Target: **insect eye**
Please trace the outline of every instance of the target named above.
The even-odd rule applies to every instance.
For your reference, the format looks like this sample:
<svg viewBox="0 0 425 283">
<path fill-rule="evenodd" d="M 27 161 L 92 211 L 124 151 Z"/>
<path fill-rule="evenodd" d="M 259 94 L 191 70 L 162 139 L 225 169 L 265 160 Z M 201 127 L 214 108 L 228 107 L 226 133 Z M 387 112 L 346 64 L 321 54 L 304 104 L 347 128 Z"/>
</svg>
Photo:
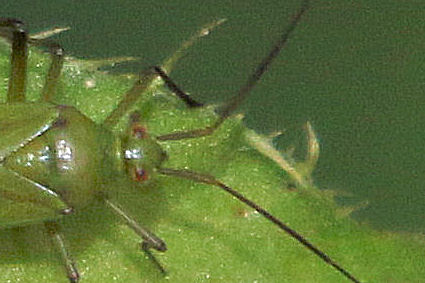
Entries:
<svg viewBox="0 0 425 283">
<path fill-rule="evenodd" d="M 132 133 L 135 138 L 142 139 L 147 137 L 147 131 L 145 127 L 141 126 L 134 126 L 132 130 L 133 133 Z"/>
<path fill-rule="evenodd" d="M 135 181 L 140 182 L 142 182 L 148 180 L 149 177 L 146 171 L 141 168 L 135 168 L 134 173 L 134 177 Z"/>
</svg>

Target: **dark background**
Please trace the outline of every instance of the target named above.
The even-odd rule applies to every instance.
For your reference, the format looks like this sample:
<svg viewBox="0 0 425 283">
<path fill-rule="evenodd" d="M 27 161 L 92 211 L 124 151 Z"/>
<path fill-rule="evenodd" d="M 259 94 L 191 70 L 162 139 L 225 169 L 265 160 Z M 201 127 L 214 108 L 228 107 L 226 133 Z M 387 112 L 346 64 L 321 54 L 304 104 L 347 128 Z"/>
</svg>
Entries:
<svg viewBox="0 0 425 283">
<path fill-rule="evenodd" d="M 314 181 L 323 189 L 333 189 L 343 193 L 337 198 L 342 204 L 355 205 L 367 200 L 369 206 L 354 213 L 353 217 L 376 228 L 397 231 L 423 232 L 425 227 L 424 132 L 424 91 L 425 3 L 421 1 L 349 1 L 337 0 L 333 1 L 312 1 L 312 7 L 297 28 L 288 45 L 241 108 L 247 125 L 263 133 L 286 129 L 288 133 L 276 139 L 276 146 L 283 148 L 295 140 L 301 149 L 300 129 L 305 121 L 311 121 L 320 138 L 321 154 Z M 111 1 L 47 1 L 1 0 L 0 16 L 20 18 L 26 22 L 30 31 L 35 32 L 56 26 L 70 26 L 71 30 L 54 37 L 72 55 L 79 58 L 103 58 L 125 56 L 134 56 L 142 59 L 128 67 L 134 71 L 159 63 L 179 47 L 182 42 L 204 25 L 220 18 L 227 18 L 227 22 L 193 47 L 174 69 L 172 77 L 198 100 L 213 103 L 223 102 L 236 93 L 252 70 L 265 54 L 299 7 L 301 1 L 223 1 L 143 1 L 129 0 Z"/>
</svg>

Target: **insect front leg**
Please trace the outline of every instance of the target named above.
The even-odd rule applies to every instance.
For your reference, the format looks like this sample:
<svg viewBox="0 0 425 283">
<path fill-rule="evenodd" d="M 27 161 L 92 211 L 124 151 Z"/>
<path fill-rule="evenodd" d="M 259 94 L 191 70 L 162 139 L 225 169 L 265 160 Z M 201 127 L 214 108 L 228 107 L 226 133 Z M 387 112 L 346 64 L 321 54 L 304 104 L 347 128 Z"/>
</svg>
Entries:
<svg viewBox="0 0 425 283">
<path fill-rule="evenodd" d="M 299 22 L 302 16 L 308 9 L 310 5 L 309 0 L 304 0 L 298 12 L 294 16 L 288 27 L 284 30 L 279 38 L 272 47 L 268 54 L 267 54 L 256 68 L 245 84 L 241 87 L 239 91 L 223 108 L 220 112 L 222 112 L 218 120 L 211 125 L 204 128 L 186 131 L 179 131 L 164 135 L 158 136 L 156 140 L 177 140 L 200 137 L 210 135 L 230 116 L 233 114 L 233 113 L 251 92 L 251 91 L 261 78 L 273 61 L 278 55 L 285 45 L 289 37 L 292 33 Z"/>
<path fill-rule="evenodd" d="M 143 240 L 141 244 L 142 249 L 153 262 L 161 272 L 161 273 L 165 274 L 166 272 L 165 270 L 159 262 L 155 257 L 150 251 L 152 248 L 158 251 L 163 252 L 167 251 L 166 243 L 161 239 L 153 233 L 146 228 L 142 226 L 133 219 L 124 211 L 116 204 L 107 199 L 104 199 L 105 203 L 122 219 L 123 219 L 128 226 L 135 231 L 135 233 L 139 235 Z"/>
<path fill-rule="evenodd" d="M 119 120 L 127 114 L 128 114 L 133 104 L 137 102 L 141 94 L 145 92 L 151 86 L 153 81 L 159 76 L 164 80 L 166 86 L 180 98 L 187 106 L 192 107 L 198 107 L 204 105 L 194 100 L 177 86 L 159 66 L 155 66 L 146 70 L 140 74 L 140 78 L 135 83 L 131 89 L 125 94 L 124 98 L 110 115 L 105 119 L 104 124 L 106 126 L 109 128 L 117 124 Z"/>
<path fill-rule="evenodd" d="M 131 112 L 131 108 L 144 92 L 153 86 L 159 75 L 168 87 L 181 99 L 189 106 L 192 107 L 202 106 L 202 104 L 196 101 L 191 98 L 179 88 L 177 86 L 166 74 L 165 70 L 169 71 L 176 61 L 180 59 L 187 49 L 193 45 L 196 41 L 208 34 L 216 27 L 225 22 L 225 19 L 220 19 L 205 26 L 186 41 L 181 46 L 176 52 L 163 63 L 162 68 L 158 67 L 153 67 L 148 69 L 141 73 L 139 78 L 130 90 L 125 94 L 123 99 L 115 109 L 105 120 L 103 124 L 108 128 L 114 128 L 118 123 L 120 119 Z"/>
<path fill-rule="evenodd" d="M 203 104 L 199 102 L 198 102 L 192 98 L 179 87 L 175 84 L 175 83 L 165 72 L 162 68 L 158 66 L 154 66 L 151 70 L 161 77 L 167 87 L 180 99 L 190 108 L 199 107 L 203 106 Z"/>
<path fill-rule="evenodd" d="M 24 28 L 24 24 L 19 20 L 8 18 L 0 18 L 0 35 L 10 41 L 12 45 L 11 62 L 11 73 L 9 81 L 7 96 L 7 102 L 24 102 L 25 100 L 26 74 L 27 66 L 28 49 L 27 45 L 28 39 L 28 35 Z"/>
<path fill-rule="evenodd" d="M 110 129 L 117 125 L 121 118 L 130 112 L 131 108 L 137 101 L 140 97 L 140 95 L 144 93 L 151 85 L 156 75 L 152 72 L 148 70 L 140 74 L 140 78 L 136 81 L 131 89 L 127 91 L 122 100 L 118 105 L 105 120 L 103 123 L 104 126 Z"/>
<path fill-rule="evenodd" d="M 59 233 L 59 228 L 57 223 L 52 221 L 47 221 L 44 223 L 49 235 L 50 235 L 55 246 L 60 253 L 61 257 L 69 279 L 71 283 L 78 282 L 80 276 L 76 267 L 75 263 L 67 250 L 63 234 Z"/>
</svg>

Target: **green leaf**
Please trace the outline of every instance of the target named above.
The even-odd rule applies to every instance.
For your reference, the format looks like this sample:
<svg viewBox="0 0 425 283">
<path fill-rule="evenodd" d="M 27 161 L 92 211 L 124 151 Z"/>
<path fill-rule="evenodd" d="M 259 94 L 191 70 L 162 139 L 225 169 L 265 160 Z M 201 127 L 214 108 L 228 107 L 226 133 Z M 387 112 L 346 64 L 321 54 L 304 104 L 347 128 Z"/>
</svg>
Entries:
<svg viewBox="0 0 425 283">
<path fill-rule="evenodd" d="M 77 214 L 65 217 L 61 222 L 71 253 L 77 264 L 82 277 L 81 282 L 321 282 L 345 282 L 343 276 L 268 221 L 238 201 L 217 188 L 171 177 L 157 177 L 148 188 L 117 181 L 112 185 L 116 191 L 130 192 L 128 198 L 124 195 L 126 207 L 136 219 L 168 243 L 168 252 L 162 253 L 153 252 L 167 271 L 165 278 L 139 248 L 140 238 L 101 204 L 96 203 Z M 363 282 L 421 282 L 425 276 L 425 248 L 423 235 L 387 233 L 375 231 L 350 219 L 346 209 L 337 206 L 333 200 L 333 194 L 311 186 L 292 188 L 292 181 L 287 173 L 275 163 L 252 147 L 245 137 L 247 130 L 237 118 L 228 120 L 212 137 L 162 143 L 170 157 L 165 167 L 184 168 L 211 174 L 256 202 L 303 235 L 343 266 Z M 0 230 L 0 282 L 67 282 L 58 253 L 52 246 L 43 225 L 37 223 L 27 226 Z M 74 106 L 97 123 L 101 123 L 114 108 L 132 84 L 134 77 L 108 75 L 97 71 L 90 62 L 70 59 L 66 63 L 56 103 Z M 158 84 L 154 89 L 144 94 L 137 106 L 146 116 L 151 135 L 165 134 L 178 129 L 192 129 L 208 125 L 216 118 L 212 107 L 188 111 L 181 102 L 171 96 Z M 39 97 L 49 62 L 48 56 L 31 48 L 28 77 L 28 96 L 32 102 Z M 0 73 L 2 94 L 6 93 L 9 68 L 8 45 L 0 45 Z"/>
</svg>

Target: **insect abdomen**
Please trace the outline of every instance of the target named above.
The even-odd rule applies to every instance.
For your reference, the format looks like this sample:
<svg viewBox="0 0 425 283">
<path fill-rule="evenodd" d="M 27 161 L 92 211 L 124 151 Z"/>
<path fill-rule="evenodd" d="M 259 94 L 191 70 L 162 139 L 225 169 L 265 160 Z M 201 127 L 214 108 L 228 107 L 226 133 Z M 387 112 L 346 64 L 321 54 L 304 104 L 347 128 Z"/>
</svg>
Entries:
<svg viewBox="0 0 425 283">
<path fill-rule="evenodd" d="M 47 131 L 36 137 L 5 159 L 4 166 L 13 171 L 56 192 L 66 203 L 73 207 L 82 207 L 86 205 L 93 199 L 94 195 L 100 188 L 103 174 L 101 166 L 105 155 L 105 148 L 100 146 L 99 139 L 112 139 L 112 135 L 110 135 L 85 116 L 72 107 L 58 107 L 59 116 L 52 124 Z"/>
</svg>

